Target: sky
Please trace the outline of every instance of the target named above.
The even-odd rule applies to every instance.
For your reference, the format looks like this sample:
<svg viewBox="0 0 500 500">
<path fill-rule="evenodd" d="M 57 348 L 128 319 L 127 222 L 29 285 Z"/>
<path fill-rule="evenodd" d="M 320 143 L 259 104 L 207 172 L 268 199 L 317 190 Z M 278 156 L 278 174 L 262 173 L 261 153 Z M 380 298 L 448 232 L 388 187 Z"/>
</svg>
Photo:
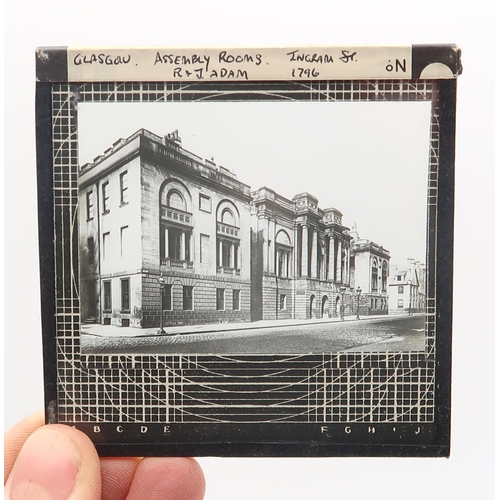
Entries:
<svg viewBox="0 0 500 500">
<path fill-rule="evenodd" d="M 83 103 L 78 104 L 78 133 L 80 165 L 90 162 L 120 138 L 126 138 L 142 127 L 160 136 L 178 130 L 184 148 L 204 158 L 213 158 L 217 164 L 234 171 L 239 180 L 251 186 L 252 190 L 265 186 L 290 199 L 297 193 L 308 192 L 318 198 L 320 208 L 335 207 L 343 213 L 343 225 L 350 227 L 356 224 L 359 236 L 373 241 L 391 252 L 391 264 L 402 264 L 410 257 L 425 262 L 426 220 L 426 197 L 430 120 L 430 102 L 263 102 Z"/>
</svg>

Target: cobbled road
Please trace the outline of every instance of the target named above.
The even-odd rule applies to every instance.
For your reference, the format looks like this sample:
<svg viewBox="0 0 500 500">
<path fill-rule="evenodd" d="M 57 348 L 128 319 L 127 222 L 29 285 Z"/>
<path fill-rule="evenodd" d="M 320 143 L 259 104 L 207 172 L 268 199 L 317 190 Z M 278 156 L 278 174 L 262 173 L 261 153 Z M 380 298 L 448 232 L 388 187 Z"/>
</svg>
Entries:
<svg viewBox="0 0 500 500">
<path fill-rule="evenodd" d="M 425 344 L 424 339 L 425 315 L 413 316 L 397 316 L 384 318 L 355 320 L 305 325 L 236 330 L 223 332 L 185 333 L 181 335 L 126 337 L 101 337 L 85 334 L 81 334 L 81 346 L 83 354 L 301 354 L 335 352 L 348 350 L 359 351 L 379 351 L 424 350 Z"/>
</svg>

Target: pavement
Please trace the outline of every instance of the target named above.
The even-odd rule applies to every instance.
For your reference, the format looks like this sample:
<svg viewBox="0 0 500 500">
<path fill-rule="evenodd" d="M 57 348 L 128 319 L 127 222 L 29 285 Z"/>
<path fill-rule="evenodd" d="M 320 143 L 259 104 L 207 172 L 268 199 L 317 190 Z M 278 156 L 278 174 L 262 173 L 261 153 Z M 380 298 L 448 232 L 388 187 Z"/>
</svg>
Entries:
<svg viewBox="0 0 500 500">
<path fill-rule="evenodd" d="M 386 320 L 406 316 L 405 314 L 380 315 L 360 316 L 360 320 L 357 320 L 355 315 L 345 316 L 343 321 L 338 318 L 295 319 L 283 320 L 262 320 L 253 322 L 225 323 L 194 325 L 172 326 L 164 327 L 167 336 L 172 335 L 184 335 L 219 332 L 229 332 L 241 330 L 273 329 L 281 327 L 350 322 L 355 321 L 363 321 Z M 142 329 L 129 327 L 121 327 L 109 325 L 94 324 L 84 325 L 81 330 L 81 334 L 91 335 L 101 337 L 154 337 L 158 336 L 159 327 Z"/>
</svg>

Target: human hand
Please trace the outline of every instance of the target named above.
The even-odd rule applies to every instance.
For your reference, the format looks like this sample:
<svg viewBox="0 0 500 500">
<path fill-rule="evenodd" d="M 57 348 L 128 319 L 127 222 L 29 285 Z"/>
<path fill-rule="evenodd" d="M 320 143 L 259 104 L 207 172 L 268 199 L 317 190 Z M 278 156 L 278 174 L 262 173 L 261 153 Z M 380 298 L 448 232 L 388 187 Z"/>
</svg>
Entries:
<svg viewBox="0 0 500 500">
<path fill-rule="evenodd" d="M 197 462 L 191 458 L 99 458 L 92 442 L 85 434 L 69 426 L 58 424 L 45 426 L 42 412 L 31 415 L 18 423 L 4 435 L 4 494 L 6 500 L 28 499 L 53 500 L 141 500 L 145 499 L 152 500 L 201 500 L 204 495 L 205 485 L 203 473 Z"/>
</svg>

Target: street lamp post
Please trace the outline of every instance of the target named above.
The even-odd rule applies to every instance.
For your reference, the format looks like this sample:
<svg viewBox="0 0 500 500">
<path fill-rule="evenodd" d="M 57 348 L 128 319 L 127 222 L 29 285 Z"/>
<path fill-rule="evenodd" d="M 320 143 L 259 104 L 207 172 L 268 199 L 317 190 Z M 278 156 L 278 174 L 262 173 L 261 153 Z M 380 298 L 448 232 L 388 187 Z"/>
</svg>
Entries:
<svg viewBox="0 0 500 500">
<path fill-rule="evenodd" d="M 356 320 L 359 320 L 360 318 L 360 296 L 362 291 L 361 287 L 358 286 L 356 290 L 357 296 L 357 311 Z"/>
<path fill-rule="evenodd" d="M 159 278 L 157 278 L 157 280 L 160 286 L 160 327 L 158 331 L 157 330 L 157 334 L 162 335 L 166 335 L 166 333 L 163 327 L 163 301 L 165 285 L 165 281 L 162 273 L 161 273 Z"/>
</svg>

